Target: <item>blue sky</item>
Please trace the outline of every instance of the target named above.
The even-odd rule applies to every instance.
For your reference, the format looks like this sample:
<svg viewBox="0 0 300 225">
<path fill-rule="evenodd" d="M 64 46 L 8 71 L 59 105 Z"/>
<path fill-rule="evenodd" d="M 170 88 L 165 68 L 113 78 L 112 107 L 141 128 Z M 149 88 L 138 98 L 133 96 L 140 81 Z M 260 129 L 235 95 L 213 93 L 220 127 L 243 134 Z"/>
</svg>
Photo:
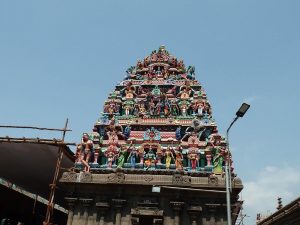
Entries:
<svg viewBox="0 0 300 225">
<path fill-rule="evenodd" d="M 300 195 L 300 190 L 294 187 L 300 185 L 299 168 L 299 149 L 300 141 L 298 128 L 300 124 L 298 117 L 300 110 L 298 102 L 300 95 L 300 65 L 299 61 L 300 47 L 300 2 L 296 0 L 283 1 L 273 0 L 254 0 L 166 1 L 57 1 L 26 1 L 2 0 L 0 4 L 0 92 L 1 98 L 0 125 L 33 125 L 47 127 L 63 127 L 66 118 L 70 119 L 70 127 L 73 131 L 66 136 L 67 141 L 78 142 L 83 131 L 90 131 L 100 112 L 104 101 L 108 94 L 125 75 L 125 70 L 163 43 L 173 55 L 185 60 L 185 65 L 195 65 L 197 77 L 204 87 L 213 108 L 214 116 L 219 126 L 220 133 L 224 134 L 236 111 L 243 101 L 247 101 L 252 105 L 247 115 L 236 123 L 230 134 L 236 172 L 244 181 L 245 212 L 250 216 L 245 224 L 254 224 L 256 212 L 274 211 L 276 206 L 276 196 L 282 196 L 284 204 Z M 61 136 L 56 133 L 2 130 L 0 135 L 44 137 Z M 261 197 L 252 197 L 259 192 Z"/>
</svg>

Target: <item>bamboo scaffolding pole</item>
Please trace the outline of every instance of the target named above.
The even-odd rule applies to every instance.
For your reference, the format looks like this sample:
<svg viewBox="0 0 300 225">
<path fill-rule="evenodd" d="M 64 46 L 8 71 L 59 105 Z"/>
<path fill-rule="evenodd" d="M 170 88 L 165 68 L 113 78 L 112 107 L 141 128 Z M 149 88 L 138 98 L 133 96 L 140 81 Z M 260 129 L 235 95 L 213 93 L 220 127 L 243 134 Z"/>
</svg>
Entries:
<svg viewBox="0 0 300 225">
<path fill-rule="evenodd" d="M 7 137 L 0 137 L 0 143 L 4 142 L 19 143 L 26 143 L 43 144 L 51 144 L 59 146 L 62 145 L 70 145 L 74 146 L 77 144 L 73 142 L 65 142 L 59 139 L 48 139 L 32 138 L 28 138 L 22 137 L 24 138 L 18 138 L 6 136 Z"/>
<path fill-rule="evenodd" d="M 58 177 L 60 169 L 61 162 L 63 157 L 63 153 L 64 153 L 63 149 L 60 145 L 59 149 L 57 161 L 54 175 L 53 180 L 53 181 L 50 185 L 50 191 L 48 205 L 44 223 L 42 224 L 47 225 L 52 224 L 52 219 L 54 204 L 54 200 L 55 192 L 57 184 Z M 63 130 L 62 141 L 64 141 L 66 132 L 67 130 L 68 123 L 68 119 L 66 119 L 66 121 L 65 126 Z"/>
<path fill-rule="evenodd" d="M 73 131 L 69 129 L 65 129 L 49 128 L 38 127 L 30 126 L 21 126 L 5 125 L 0 125 L 0 128 L 10 128 L 25 129 L 34 129 L 41 130 L 56 131 Z"/>
</svg>

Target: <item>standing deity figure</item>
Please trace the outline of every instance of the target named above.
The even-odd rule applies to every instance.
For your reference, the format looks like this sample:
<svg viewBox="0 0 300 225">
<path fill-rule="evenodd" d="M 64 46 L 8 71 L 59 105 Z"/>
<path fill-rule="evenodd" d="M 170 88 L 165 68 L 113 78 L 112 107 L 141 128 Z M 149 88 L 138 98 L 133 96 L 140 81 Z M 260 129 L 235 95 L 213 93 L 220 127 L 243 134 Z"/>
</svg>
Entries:
<svg viewBox="0 0 300 225">
<path fill-rule="evenodd" d="M 191 168 L 192 170 L 196 170 L 197 165 L 199 158 L 198 153 L 196 149 L 190 149 L 188 153 L 188 159 L 190 160 Z"/>
<path fill-rule="evenodd" d="M 177 140 L 181 140 L 182 136 L 181 133 L 181 128 L 179 125 L 176 129 L 175 133 L 176 137 Z"/>
<path fill-rule="evenodd" d="M 197 112 L 199 116 L 202 116 L 203 114 L 204 106 L 204 102 L 202 101 L 201 100 L 198 104 L 198 108 Z"/>
<path fill-rule="evenodd" d="M 156 75 L 159 75 L 156 77 L 161 77 L 162 73 L 161 68 L 159 66 L 155 72 Z"/>
<path fill-rule="evenodd" d="M 180 153 L 179 149 L 176 149 L 175 152 L 175 164 L 176 170 L 181 171 L 183 170 L 183 156 L 181 152 Z"/>
<path fill-rule="evenodd" d="M 86 156 L 82 145 L 80 144 L 78 144 L 76 148 L 76 161 L 74 162 L 78 163 L 82 163 L 84 166 L 84 170 L 85 172 L 89 172 L 90 167 L 88 163 L 88 161 L 86 161 Z"/>
<path fill-rule="evenodd" d="M 129 147 L 126 148 L 124 145 L 122 145 L 118 155 L 118 161 L 117 166 L 118 168 L 122 168 L 126 160 L 127 154 L 128 156 L 128 151 L 131 147 L 132 145 L 132 141 L 131 144 Z"/>
<path fill-rule="evenodd" d="M 155 163 L 156 158 L 155 154 L 152 149 L 151 146 L 149 150 L 146 154 L 145 152 L 144 158 L 144 162 L 145 168 L 147 171 L 150 167 L 151 168 L 152 163 Z"/>
<path fill-rule="evenodd" d="M 198 106 L 199 106 L 198 102 L 193 102 L 191 106 L 192 111 L 192 115 L 197 115 L 198 113 Z"/>
<path fill-rule="evenodd" d="M 152 117 L 154 115 L 155 111 L 155 104 L 152 99 L 149 104 L 149 113 Z"/>
<path fill-rule="evenodd" d="M 131 130 L 131 126 L 129 124 L 125 127 L 124 132 L 125 133 L 123 133 L 126 141 L 130 136 Z"/>
<path fill-rule="evenodd" d="M 170 102 L 167 98 L 167 96 L 164 102 L 163 108 L 164 114 L 164 116 L 169 116 L 170 112 Z"/>
<path fill-rule="evenodd" d="M 146 110 L 145 105 L 144 103 L 140 103 L 139 108 L 139 114 L 140 116 L 144 116 L 146 114 Z"/>
<path fill-rule="evenodd" d="M 161 110 L 162 109 L 162 105 L 160 101 L 158 101 L 156 105 L 155 111 L 155 115 L 160 116 Z"/>
<path fill-rule="evenodd" d="M 110 145 L 107 150 L 106 150 L 104 154 L 105 154 L 105 156 L 107 159 L 107 166 L 108 168 L 112 168 L 112 166 L 114 163 L 116 159 L 118 151 L 116 146 L 112 145 Z"/>
<path fill-rule="evenodd" d="M 211 143 L 211 144 L 213 147 L 212 152 L 214 153 L 213 160 L 213 168 L 214 166 L 213 172 L 216 174 L 222 174 L 223 172 L 223 166 L 224 160 L 227 154 L 227 152 L 225 148 L 219 145 L 221 144 L 221 138 L 213 138 L 213 140 Z"/>
<path fill-rule="evenodd" d="M 90 168 L 91 167 L 87 164 L 90 162 L 90 158 L 92 153 L 93 147 L 93 142 L 89 139 L 89 135 L 86 133 L 84 133 L 82 137 L 81 144 L 80 144 L 82 148 L 82 152 L 83 154 L 81 156 L 81 161 L 85 166 L 85 171 L 88 172 Z"/>
<path fill-rule="evenodd" d="M 131 168 L 135 168 L 136 163 L 136 159 L 137 159 L 139 153 L 138 152 L 136 148 L 135 147 L 134 145 L 133 147 L 129 149 L 130 151 L 130 153 L 128 157 L 128 161 L 130 161 L 131 167 Z"/>
<path fill-rule="evenodd" d="M 172 100 L 171 105 L 171 112 L 172 116 L 177 116 L 179 113 L 179 108 L 175 100 Z"/>
<path fill-rule="evenodd" d="M 168 146 L 165 153 L 165 161 L 166 169 L 169 170 L 171 164 L 172 158 L 174 161 L 174 156 L 170 147 L 171 146 Z"/>
<path fill-rule="evenodd" d="M 99 132 L 98 134 L 98 128 L 96 127 L 94 127 L 93 130 L 92 134 L 91 132 L 90 135 L 92 140 L 93 146 L 94 156 L 94 160 L 93 164 L 98 164 L 98 160 L 101 148 L 101 147 L 103 140 L 103 136 L 100 136 Z"/>
<path fill-rule="evenodd" d="M 129 116 L 131 114 L 132 106 L 130 104 L 126 104 L 124 107 L 124 112 L 126 116 Z"/>
<path fill-rule="evenodd" d="M 112 115 L 117 111 L 117 107 L 115 102 L 113 101 L 115 100 L 113 100 L 109 103 L 108 108 L 107 110 L 110 115 Z"/>
<path fill-rule="evenodd" d="M 133 110 L 133 114 L 134 116 L 138 116 L 139 112 L 139 105 L 138 104 L 134 104 Z"/>
<path fill-rule="evenodd" d="M 186 104 L 182 104 L 180 108 L 181 110 L 181 115 L 183 116 L 187 116 L 187 110 L 188 108 Z"/>
</svg>

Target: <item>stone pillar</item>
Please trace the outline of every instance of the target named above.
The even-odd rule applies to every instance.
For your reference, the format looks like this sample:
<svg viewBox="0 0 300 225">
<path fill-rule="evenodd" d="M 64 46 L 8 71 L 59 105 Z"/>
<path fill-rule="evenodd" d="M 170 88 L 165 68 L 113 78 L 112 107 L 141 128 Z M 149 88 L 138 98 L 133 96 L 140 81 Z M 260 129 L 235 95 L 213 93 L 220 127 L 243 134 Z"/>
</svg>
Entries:
<svg viewBox="0 0 300 225">
<path fill-rule="evenodd" d="M 207 210 L 209 213 L 210 217 L 210 221 L 211 223 L 215 223 L 216 219 L 215 215 L 217 215 L 217 206 L 219 206 L 219 204 L 206 204 Z"/>
<path fill-rule="evenodd" d="M 197 225 L 197 222 L 200 215 L 202 211 L 202 207 L 200 206 L 190 206 L 187 211 L 189 215 L 190 219 L 192 225 Z"/>
<path fill-rule="evenodd" d="M 67 225 L 72 225 L 74 213 L 74 207 L 75 203 L 77 200 L 77 198 L 66 197 L 65 200 L 67 202 L 68 208 L 68 216 Z"/>
<path fill-rule="evenodd" d="M 127 201 L 123 199 L 112 199 L 112 203 L 115 209 L 116 213 L 115 221 L 115 225 L 121 225 L 121 211 L 122 207 L 126 204 Z"/>
<path fill-rule="evenodd" d="M 184 202 L 175 201 L 171 201 L 170 204 L 174 212 L 174 225 L 180 225 L 180 213 L 184 205 Z"/>
<path fill-rule="evenodd" d="M 98 211 L 100 216 L 99 225 L 104 225 L 105 221 L 105 215 L 110 206 L 109 203 L 105 202 L 97 202 L 96 205 L 97 211 Z"/>
<path fill-rule="evenodd" d="M 90 199 L 80 198 L 79 200 L 81 203 L 84 209 L 83 220 L 82 218 L 83 225 L 87 225 L 88 221 L 88 211 L 91 204 L 93 200 L 94 199 Z"/>
</svg>

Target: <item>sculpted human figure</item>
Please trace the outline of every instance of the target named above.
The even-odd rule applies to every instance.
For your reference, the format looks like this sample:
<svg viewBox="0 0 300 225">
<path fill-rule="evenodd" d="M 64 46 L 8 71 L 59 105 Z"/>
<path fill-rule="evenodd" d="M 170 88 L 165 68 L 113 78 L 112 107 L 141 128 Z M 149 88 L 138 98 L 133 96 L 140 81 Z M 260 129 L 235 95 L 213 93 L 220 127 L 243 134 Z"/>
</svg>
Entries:
<svg viewBox="0 0 300 225">
<path fill-rule="evenodd" d="M 175 164 L 176 170 L 182 171 L 183 169 L 183 156 L 178 147 L 175 151 Z"/>
<path fill-rule="evenodd" d="M 201 101 L 198 103 L 198 107 L 197 112 L 199 116 L 202 116 L 203 114 L 204 107 L 204 103 L 205 102 Z"/>
<path fill-rule="evenodd" d="M 177 116 L 179 112 L 179 108 L 175 100 L 172 100 L 171 103 L 171 113 L 173 116 Z"/>
<path fill-rule="evenodd" d="M 154 115 L 155 111 L 155 104 L 152 99 L 149 104 L 149 113 L 152 117 Z"/>
<path fill-rule="evenodd" d="M 158 101 L 155 108 L 155 115 L 159 116 L 161 112 L 162 108 L 162 105 L 160 101 Z"/>
<path fill-rule="evenodd" d="M 133 113 L 133 115 L 138 116 L 139 112 L 139 106 L 136 102 L 136 104 L 134 104 Z"/>
<path fill-rule="evenodd" d="M 191 168 L 192 170 L 196 170 L 197 165 L 199 158 L 198 153 L 196 149 L 190 149 L 188 153 L 188 159 L 189 159 L 191 164 Z"/>
<path fill-rule="evenodd" d="M 145 169 L 148 170 L 151 166 L 152 163 L 155 163 L 156 158 L 154 153 L 151 147 L 148 152 L 149 153 L 145 153 L 144 158 Z"/>
<path fill-rule="evenodd" d="M 109 104 L 108 113 L 111 114 L 115 113 L 116 109 L 116 105 L 114 101 L 111 101 Z"/>
<path fill-rule="evenodd" d="M 92 141 L 93 145 L 94 159 L 93 165 L 94 164 L 98 165 L 98 160 L 101 149 L 102 141 L 103 143 L 103 138 L 98 132 L 98 128 L 96 126 L 93 128 L 93 132 L 91 133 L 90 134 Z"/>
<path fill-rule="evenodd" d="M 110 145 L 107 150 L 106 150 L 104 154 L 105 154 L 105 156 L 107 159 L 107 166 L 108 168 L 112 168 L 112 166 L 115 161 L 116 160 L 118 151 L 117 152 L 117 147 L 113 145 Z"/>
<path fill-rule="evenodd" d="M 227 152 L 225 148 L 219 145 L 221 144 L 221 138 L 212 138 L 211 144 L 213 147 L 212 152 L 214 153 L 213 160 L 213 164 L 214 168 L 213 170 L 215 174 L 222 174 L 223 172 L 223 164 L 225 157 L 227 154 Z"/>
<path fill-rule="evenodd" d="M 122 145 L 120 150 L 118 154 L 118 161 L 117 166 L 118 168 L 122 168 L 125 162 L 128 152 L 128 151 L 131 147 L 132 145 L 132 141 L 130 145 L 130 146 L 126 148 L 126 146 Z"/>
<path fill-rule="evenodd" d="M 139 108 L 139 114 L 140 116 L 144 116 L 146 114 L 146 110 L 145 105 L 144 103 L 140 103 Z"/>
<path fill-rule="evenodd" d="M 181 128 L 179 125 L 176 129 L 175 133 L 176 137 L 177 140 L 181 140 L 182 136 L 181 133 Z"/>
<path fill-rule="evenodd" d="M 124 107 L 124 111 L 126 116 L 129 116 L 131 114 L 132 106 L 130 104 L 126 104 Z"/>
<path fill-rule="evenodd" d="M 172 158 L 174 161 L 174 157 L 172 152 L 170 146 L 168 146 L 165 153 L 165 161 L 166 169 L 168 170 L 170 167 Z"/>
<path fill-rule="evenodd" d="M 139 154 L 137 148 L 136 150 L 135 146 L 134 146 L 128 150 L 130 150 L 130 153 L 128 157 L 128 161 L 130 161 L 131 167 L 131 168 L 135 168 L 136 162 L 136 160 Z"/>
<path fill-rule="evenodd" d="M 81 149 L 81 153 L 79 154 L 80 158 L 80 160 L 79 161 L 83 163 L 85 167 L 84 170 L 84 171 L 88 172 L 90 169 L 89 163 L 90 161 L 90 157 L 92 152 L 93 146 L 93 142 L 89 139 L 89 135 L 86 133 L 84 133 L 82 137 L 81 143 L 79 148 L 79 146 L 78 145 L 78 150 Z"/>
<path fill-rule="evenodd" d="M 125 127 L 124 131 L 124 135 L 126 141 L 130 136 L 131 131 L 131 127 L 129 124 Z"/>
<path fill-rule="evenodd" d="M 80 144 L 78 144 L 76 148 L 76 159 L 77 157 L 76 162 L 78 163 L 82 163 L 84 166 L 84 171 L 87 172 L 89 171 L 90 167 L 87 161 L 86 162 L 86 158 L 82 145 Z"/>
<path fill-rule="evenodd" d="M 182 104 L 180 108 L 181 110 L 181 115 L 183 116 L 187 116 L 187 110 L 188 108 L 186 104 Z"/>
<path fill-rule="evenodd" d="M 170 104 L 168 100 L 166 98 L 164 105 L 164 116 L 169 116 L 170 112 Z"/>
</svg>

